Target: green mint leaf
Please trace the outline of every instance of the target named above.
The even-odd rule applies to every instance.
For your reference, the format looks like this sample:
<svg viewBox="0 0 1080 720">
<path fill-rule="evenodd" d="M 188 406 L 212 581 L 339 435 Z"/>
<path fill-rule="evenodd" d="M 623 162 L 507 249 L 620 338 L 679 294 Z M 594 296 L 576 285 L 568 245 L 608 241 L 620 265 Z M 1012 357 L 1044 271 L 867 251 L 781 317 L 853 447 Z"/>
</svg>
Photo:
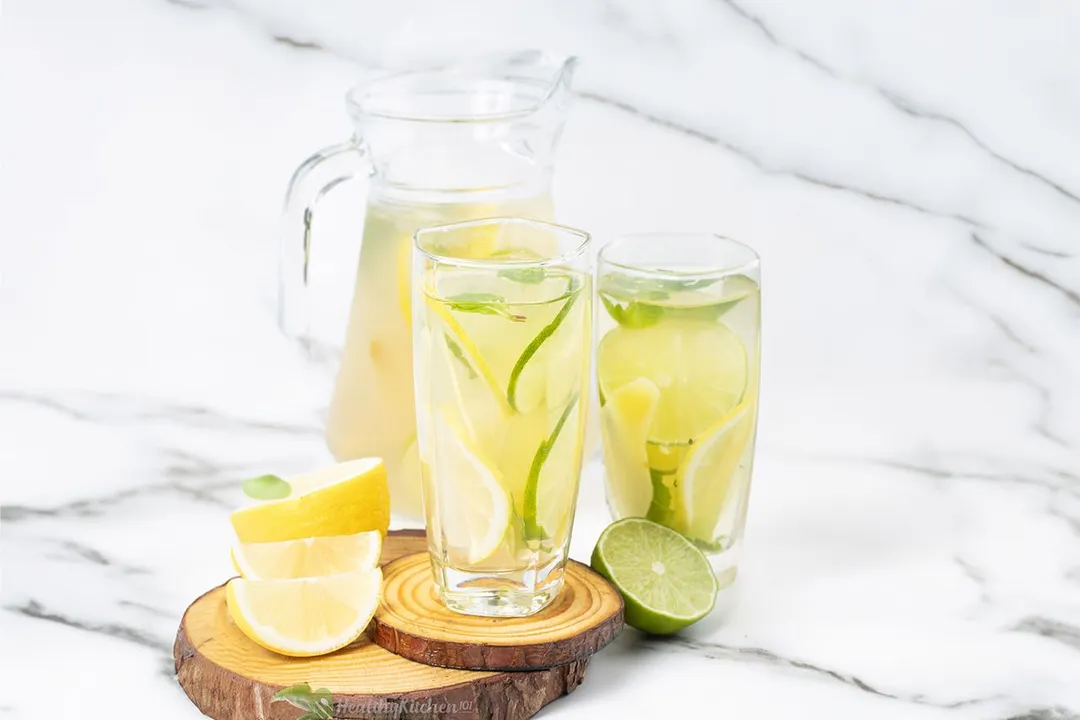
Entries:
<svg viewBox="0 0 1080 720">
<path fill-rule="evenodd" d="M 282 689 L 272 697 L 272 702 L 285 701 L 294 706 L 308 712 L 299 720 L 333 720 L 333 707 L 332 694 L 328 689 L 323 688 L 313 691 L 308 683 L 302 683 Z"/>
<path fill-rule="evenodd" d="M 656 324 L 665 315 L 665 309 L 661 306 L 633 300 L 622 303 L 605 295 L 600 295 L 602 303 L 609 314 L 619 325 L 631 328 L 644 328 Z"/>
<path fill-rule="evenodd" d="M 527 284 L 538 284 L 544 281 L 546 274 L 545 268 L 541 267 L 527 267 L 525 268 L 508 269 L 499 272 L 498 276 L 518 283 Z"/>
<path fill-rule="evenodd" d="M 601 302 L 608 313 L 617 323 L 621 325 L 625 324 L 623 306 L 610 299 L 605 294 L 600 294 Z"/>
<path fill-rule="evenodd" d="M 243 484 L 243 490 L 245 494 L 254 499 L 261 500 L 272 500 L 286 498 L 291 494 L 291 487 L 288 482 L 275 475 L 267 474 L 245 480 Z"/>
<path fill-rule="evenodd" d="M 619 273 L 613 273 L 606 276 L 601 283 L 604 291 L 623 298 L 647 301 L 662 301 L 668 299 L 673 293 L 694 291 L 708 287 L 719 281 L 722 277 L 705 278 L 692 280 L 676 278 L 636 277 Z"/>
<path fill-rule="evenodd" d="M 744 298 L 740 297 L 728 301 L 696 306 L 665 306 L 637 300 L 623 302 L 601 295 L 601 300 L 608 313 L 620 326 L 639 329 L 649 327 L 665 318 L 710 321 L 715 321 L 739 303 Z"/>
<path fill-rule="evenodd" d="M 656 324 L 665 315 L 665 310 L 662 306 L 635 301 L 631 301 L 625 310 L 626 326 L 636 328 L 644 328 Z"/>
<path fill-rule="evenodd" d="M 332 695 L 329 690 L 322 688 L 314 692 L 316 699 L 314 705 L 313 710 L 319 720 L 334 720 Z"/>
<path fill-rule="evenodd" d="M 525 316 L 515 314 L 510 311 L 504 297 L 491 293 L 472 292 L 474 293 L 463 293 L 446 298 L 449 309 L 459 312 L 501 316 L 516 322 L 524 322 Z"/>
<path fill-rule="evenodd" d="M 313 710 L 312 697 L 312 691 L 310 685 L 305 682 L 282 689 L 273 695 L 272 702 L 285 701 L 294 706 L 307 711 Z"/>
</svg>

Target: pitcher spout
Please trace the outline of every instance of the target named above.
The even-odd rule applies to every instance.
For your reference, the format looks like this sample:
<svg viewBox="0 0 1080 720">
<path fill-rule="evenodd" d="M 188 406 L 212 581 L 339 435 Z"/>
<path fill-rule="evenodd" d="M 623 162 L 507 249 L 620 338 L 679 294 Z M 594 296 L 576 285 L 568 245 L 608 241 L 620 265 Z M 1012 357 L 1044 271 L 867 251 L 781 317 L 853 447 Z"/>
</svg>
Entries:
<svg viewBox="0 0 1080 720">
<path fill-rule="evenodd" d="M 489 67 L 502 70 L 507 80 L 533 87 L 537 100 L 534 111 L 551 106 L 564 106 L 571 94 L 572 82 L 580 60 L 575 56 L 552 55 L 538 50 L 528 50 L 488 59 Z"/>
</svg>

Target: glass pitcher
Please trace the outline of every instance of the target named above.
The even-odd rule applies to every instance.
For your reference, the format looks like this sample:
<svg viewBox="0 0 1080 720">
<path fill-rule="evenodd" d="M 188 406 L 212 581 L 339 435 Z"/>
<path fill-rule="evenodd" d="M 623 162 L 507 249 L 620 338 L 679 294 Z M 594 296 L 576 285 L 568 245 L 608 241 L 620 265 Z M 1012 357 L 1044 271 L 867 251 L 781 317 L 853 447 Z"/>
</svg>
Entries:
<svg viewBox="0 0 1080 720">
<path fill-rule="evenodd" d="M 313 212 L 320 198 L 337 184 L 357 176 L 369 177 L 364 227 L 349 316 L 331 398 L 326 429 L 327 447 L 338 461 L 374 455 L 383 458 L 389 476 L 393 515 L 408 519 L 422 519 L 421 486 L 414 403 L 410 294 L 412 236 L 418 228 L 489 217 L 515 216 L 547 221 L 554 220 L 550 188 L 552 163 L 566 115 L 576 58 L 555 58 L 531 50 L 424 71 L 393 75 L 354 87 L 345 98 L 355 133 L 349 141 L 320 151 L 303 163 L 293 175 L 286 198 L 279 261 L 278 318 L 282 331 L 312 355 L 317 352 L 309 290 L 311 260 Z M 476 257 L 487 256 L 492 241 L 479 232 L 474 240 Z"/>
</svg>

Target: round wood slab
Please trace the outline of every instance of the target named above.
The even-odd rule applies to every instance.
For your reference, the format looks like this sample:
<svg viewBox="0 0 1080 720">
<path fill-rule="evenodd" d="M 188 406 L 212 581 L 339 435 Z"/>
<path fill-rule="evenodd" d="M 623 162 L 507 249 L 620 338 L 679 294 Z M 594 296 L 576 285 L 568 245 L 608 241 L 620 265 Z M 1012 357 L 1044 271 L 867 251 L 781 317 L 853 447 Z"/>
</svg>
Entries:
<svg viewBox="0 0 1080 720">
<path fill-rule="evenodd" d="M 244 636 L 228 618 L 223 585 L 198 598 L 185 612 L 173 649 L 178 682 L 198 709 L 215 720 L 295 720 L 310 712 L 286 700 L 273 701 L 274 694 L 283 689 L 307 682 L 312 691 L 329 690 L 334 719 L 367 720 L 406 719 L 429 720 L 523 720 L 533 716 L 542 707 L 575 689 L 583 681 L 588 659 L 543 671 L 511 673 L 456 670 L 417 664 L 383 649 L 365 637 L 337 653 L 314 658 L 288 658 L 263 649 Z M 422 531 L 395 531 L 386 538 L 382 562 L 427 548 Z"/>
<path fill-rule="evenodd" d="M 561 592 L 546 608 L 531 616 L 520 618 L 491 618 L 459 614 L 447 609 L 438 598 L 428 554 L 424 552 L 403 557 L 384 566 L 383 598 L 373 623 L 373 639 L 382 647 L 406 658 L 429 665 L 476 670 L 536 670 L 587 659 L 613 639 L 623 627 L 624 603 L 617 590 L 605 579 L 580 562 L 568 561 Z"/>
</svg>

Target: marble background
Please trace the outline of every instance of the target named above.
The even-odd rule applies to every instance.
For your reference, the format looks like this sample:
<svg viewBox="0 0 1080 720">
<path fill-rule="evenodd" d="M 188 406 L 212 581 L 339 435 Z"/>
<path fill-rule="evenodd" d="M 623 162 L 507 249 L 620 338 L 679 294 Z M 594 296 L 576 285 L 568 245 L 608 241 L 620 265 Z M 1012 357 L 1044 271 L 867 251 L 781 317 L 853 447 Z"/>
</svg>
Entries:
<svg viewBox="0 0 1080 720">
<path fill-rule="evenodd" d="M 544 717 L 936 718 L 1053 720 L 1080 719 L 1080 28 L 1080 5 L 1064 0 L 875 1 L 719 0 L 396 3 L 326 0 L 7 0 L 0 21 L 0 452 L 3 463 L 0 717 L 198 717 L 172 677 L 171 645 L 179 615 L 191 598 L 227 577 L 227 511 L 240 500 L 236 480 L 261 471 L 300 469 L 325 456 L 320 437 L 323 376 L 302 362 L 277 332 L 272 315 L 270 262 L 285 182 L 311 151 L 347 137 L 343 91 L 375 70 L 471 52 L 533 46 L 582 56 L 578 94 L 559 159 L 556 198 L 563 220 L 605 237 L 630 230 L 718 230 L 757 246 L 764 265 L 764 378 L 758 460 L 744 563 L 735 605 L 671 641 L 650 640 L 630 630 L 595 660 L 581 689 L 543 712 Z M 573 554 L 585 559 L 606 520 L 596 464 L 586 473 Z M 360 228 L 356 193 L 343 190 L 328 200 L 319 231 L 344 237 Z"/>
</svg>

